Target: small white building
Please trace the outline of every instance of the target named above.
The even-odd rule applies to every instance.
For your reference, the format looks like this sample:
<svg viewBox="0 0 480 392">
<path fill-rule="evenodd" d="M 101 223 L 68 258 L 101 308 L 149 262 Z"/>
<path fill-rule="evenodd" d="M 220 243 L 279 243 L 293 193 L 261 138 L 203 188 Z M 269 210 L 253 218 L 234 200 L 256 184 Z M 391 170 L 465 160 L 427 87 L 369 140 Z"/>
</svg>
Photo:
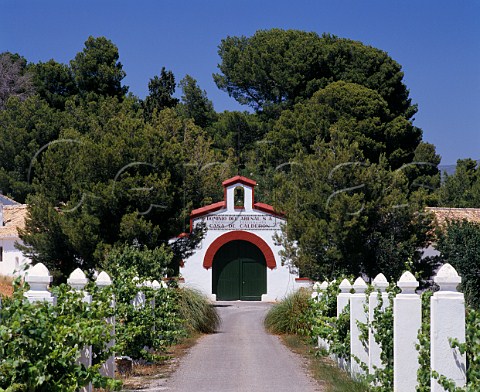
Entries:
<svg viewBox="0 0 480 392">
<path fill-rule="evenodd" d="M 0 275 L 11 276 L 24 275 L 23 271 L 26 264 L 30 264 L 31 260 L 23 256 L 22 252 L 15 247 L 15 243 L 21 243 L 17 229 L 25 227 L 25 219 L 27 211 L 27 205 L 18 203 L 0 194 Z"/>
<path fill-rule="evenodd" d="M 287 266 L 282 265 L 279 254 L 282 247 L 275 243 L 273 236 L 278 233 L 286 222 L 282 214 L 276 212 L 272 206 L 255 201 L 254 195 L 255 181 L 238 175 L 223 182 L 225 200 L 191 211 L 190 228 L 204 221 L 207 230 L 205 236 L 194 254 L 184 261 L 180 269 L 181 276 L 185 279 L 185 286 L 198 289 L 208 295 L 214 300 L 252 300 L 273 301 L 281 299 L 304 283 L 302 279 L 298 279 L 298 273 Z"/>
</svg>

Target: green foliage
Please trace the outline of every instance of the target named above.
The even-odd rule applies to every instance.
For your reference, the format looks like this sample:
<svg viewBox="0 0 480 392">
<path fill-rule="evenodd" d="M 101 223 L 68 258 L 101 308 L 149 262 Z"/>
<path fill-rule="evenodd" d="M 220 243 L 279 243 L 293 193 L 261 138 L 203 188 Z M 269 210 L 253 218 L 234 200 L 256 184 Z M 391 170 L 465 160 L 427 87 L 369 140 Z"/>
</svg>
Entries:
<svg viewBox="0 0 480 392">
<path fill-rule="evenodd" d="M 457 161 L 456 172 L 452 175 L 445 174 L 445 178 L 441 188 L 439 188 L 437 192 L 440 206 L 461 208 L 477 208 L 480 204 L 480 169 L 477 161 L 470 159 L 461 159 Z"/>
<path fill-rule="evenodd" d="M 417 372 L 417 385 L 416 392 L 430 392 L 431 388 L 431 371 L 430 358 L 431 360 L 430 351 L 430 300 L 434 291 L 428 290 L 421 294 L 422 307 L 422 323 L 417 336 L 419 342 L 415 345 L 419 355 L 419 368 Z"/>
<path fill-rule="evenodd" d="M 357 143 L 365 159 L 373 163 L 378 163 L 384 155 L 392 169 L 397 169 L 407 163 L 412 162 L 416 148 L 421 140 L 421 130 L 415 127 L 401 115 L 394 115 L 389 111 L 388 104 L 377 91 L 368 88 L 359 84 L 338 81 L 330 84 L 318 91 L 308 100 L 298 104 L 291 110 L 284 111 L 272 130 L 265 138 L 271 142 L 265 146 L 269 149 L 269 159 L 273 159 L 277 165 L 294 158 L 300 152 L 312 154 L 318 146 L 314 141 L 321 140 L 329 141 L 334 138 L 333 131 L 340 133 L 342 137 Z"/>
<path fill-rule="evenodd" d="M 387 289 L 388 295 L 388 304 L 384 304 L 382 296 L 378 292 L 378 304 L 374 310 L 374 320 L 368 325 L 373 331 L 373 335 L 375 340 L 382 350 L 380 356 L 382 367 L 380 368 L 374 367 L 373 374 L 367 376 L 367 380 L 372 384 L 371 390 L 375 392 L 388 392 L 393 390 L 393 302 L 394 298 L 398 291 L 393 284 Z"/>
<path fill-rule="evenodd" d="M 171 249 L 163 244 L 159 247 L 153 249 L 149 249 L 145 247 L 126 244 L 122 246 L 113 248 L 108 254 L 105 260 L 102 264 L 103 269 L 108 272 L 110 276 L 116 276 L 121 275 L 121 271 L 126 270 L 130 268 L 134 268 L 138 275 L 144 277 L 149 277 L 160 281 L 166 274 L 169 265 L 173 256 Z"/>
<path fill-rule="evenodd" d="M 145 120 L 151 120 L 155 111 L 159 112 L 166 108 L 173 108 L 178 104 L 179 100 L 173 97 L 176 85 L 174 74 L 170 71 L 168 71 L 162 66 L 160 77 L 156 76 L 150 80 L 148 84 L 149 94 L 143 103 Z"/>
<path fill-rule="evenodd" d="M 252 37 L 232 36 L 222 40 L 218 51 L 221 61 L 219 65 L 220 73 L 213 75 L 217 86 L 243 104 L 247 104 L 273 117 L 277 116 L 283 108 L 291 108 L 295 103 L 311 97 L 313 93 L 332 82 L 340 80 L 360 84 L 370 89 L 378 91 L 388 104 L 390 111 L 396 115 L 403 114 L 407 119 L 412 117 L 416 110 L 408 96 L 408 91 L 402 80 L 403 76 L 400 65 L 393 60 L 384 52 L 358 42 L 329 35 L 318 36 L 316 33 L 293 30 L 270 29 L 257 31 Z"/>
<path fill-rule="evenodd" d="M 476 223 L 465 221 L 453 221 L 447 222 L 445 228 L 438 228 L 438 238 L 436 247 L 441 253 L 441 257 L 445 263 L 449 263 L 454 267 L 462 278 L 461 288 L 465 295 L 466 303 L 476 309 L 480 309 L 480 225 Z"/>
<path fill-rule="evenodd" d="M 275 204 L 278 210 L 287 212 L 288 225 L 278 239 L 284 245 L 282 260 L 299 268 L 303 274 L 317 280 L 331 279 L 343 274 L 375 276 L 386 271 L 390 280 L 398 279 L 403 271 L 405 260 L 412 257 L 416 271 L 422 271 L 428 278 L 431 266 L 421 259 L 418 249 L 424 247 L 430 235 L 431 217 L 422 213 L 424 208 L 422 191 L 412 192 L 409 188 L 408 180 L 402 171 L 391 171 L 383 160 L 378 164 L 365 162 L 356 142 L 349 142 L 340 134 L 335 134 L 335 139 L 328 143 L 316 142 L 314 154 L 306 155 L 300 154 L 292 163 L 275 174 L 276 194 Z"/>
<path fill-rule="evenodd" d="M 122 99 L 129 88 L 121 85 L 121 81 L 126 75 L 122 65 L 118 60 L 119 58 L 118 48 L 109 40 L 104 37 L 96 37 L 90 36 L 85 42 L 85 46 L 83 50 L 77 54 L 70 64 L 74 79 L 79 92 L 82 96 L 87 97 L 90 92 L 94 94 L 92 98 L 97 95 L 108 96 L 115 96 Z"/>
<path fill-rule="evenodd" d="M 52 59 L 45 63 L 40 62 L 36 64 L 31 65 L 29 69 L 33 76 L 33 81 L 36 93 L 52 107 L 61 110 L 65 108 L 66 100 L 78 92 L 73 76 L 72 71 L 69 66 L 59 63 Z"/>
<path fill-rule="evenodd" d="M 40 148 L 58 137 L 61 130 L 66 124 L 60 113 L 49 107 L 47 103 L 34 95 L 23 102 L 16 98 L 10 99 L 5 110 L 0 110 L 0 137 L 2 141 L 0 145 L 0 187 L 5 194 L 11 194 L 18 202 L 25 202 L 26 196 L 34 190 L 29 177 L 30 166 L 35 155 Z"/>
<path fill-rule="evenodd" d="M 112 247 L 128 244 L 154 249 L 186 229 L 186 219 L 193 203 L 197 204 L 217 191 L 211 183 L 220 184 L 225 168 L 218 166 L 205 171 L 197 162 L 206 162 L 214 155 L 203 131 L 194 125 L 192 121 L 180 118 L 173 110 L 164 110 L 153 118 L 151 123 L 146 124 L 134 100 L 127 98 L 120 102 L 115 98 L 106 97 L 89 104 L 69 102 L 69 114 L 65 113 L 72 128 L 64 130 L 60 135 L 61 141 L 49 146 L 34 163 L 34 194 L 29 197 L 29 218 L 22 236 L 25 246 L 23 250 L 36 262 L 41 261 L 57 276 L 67 276 L 77 267 L 88 270 L 96 267 Z M 174 255 L 180 260 L 183 255 Z"/>
<path fill-rule="evenodd" d="M 216 114 L 211 103 L 192 77 L 187 75 L 181 83 L 183 94 L 181 104 L 174 96 L 176 84 L 174 74 L 164 68 L 149 83 L 149 94 L 144 101 L 126 93 L 127 88 L 121 84 L 125 75 L 116 45 L 104 37 L 89 37 L 83 48 L 67 66 L 51 61 L 27 66 L 23 59 L 21 66 L 30 72 L 38 95 L 23 101 L 12 97 L 0 115 L 0 189 L 22 202 L 29 200 L 30 210 L 26 230 L 22 233 L 23 251 L 36 262 L 43 262 L 60 281 L 78 266 L 88 270 L 95 268 L 114 247 L 138 244 L 143 248 L 154 249 L 189 228 L 189 211 L 222 198 L 221 182 L 235 173 L 252 176 L 261 184 L 255 194 L 288 214 L 290 227 L 283 242 L 295 265 L 312 277 L 332 277 L 341 273 L 374 273 L 381 269 L 397 275 L 401 259 L 413 257 L 415 265 L 427 275 L 429 266 L 419 264 L 417 249 L 427 241 L 428 217 L 414 214 L 421 211 L 438 179 L 436 168 L 438 159 L 432 146 L 421 143 L 421 131 L 409 121 L 416 109 L 410 102 L 400 66 L 384 52 L 347 39 L 298 31 L 273 29 L 258 32 L 251 37 L 227 37 L 220 46 L 220 74 L 215 76 L 218 85 L 242 102 L 254 106 L 259 113 L 227 112 Z M 173 270 L 193 247 L 182 245 L 172 259 Z M 431 165 L 411 165 L 413 159 L 420 159 Z M 295 243 L 299 245 L 297 254 L 292 250 Z"/>
<path fill-rule="evenodd" d="M 119 388 L 119 383 L 101 376 L 99 372 L 100 364 L 111 355 L 111 350 L 107 348 L 111 327 L 105 320 L 111 313 L 108 299 L 109 291 L 95 291 L 92 304 L 88 306 L 83 300 L 83 294 L 72 292 L 68 286 L 62 285 L 54 289 L 57 300 L 56 307 L 46 302 L 29 303 L 24 297 L 25 287 L 17 287 L 12 298 L 2 298 L 2 305 L 0 309 L 0 334 L 2 342 L 0 349 L 0 390 L 13 391 L 74 391 L 90 382 L 99 387 Z M 100 363 L 87 369 L 77 362 L 82 348 L 91 345 L 97 347 L 97 359 Z"/>
<path fill-rule="evenodd" d="M 179 311 L 179 315 L 182 320 L 184 320 L 184 327 L 189 334 L 196 332 L 199 333 L 214 333 L 220 325 L 220 318 L 216 310 L 205 295 L 196 290 L 187 288 L 178 289 Z"/>
<path fill-rule="evenodd" d="M 280 334 L 288 333 L 291 334 L 308 334 L 310 327 L 307 320 L 307 314 L 309 311 L 310 291 L 301 289 L 286 296 L 283 300 L 272 307 L 267 314 L 265 320 L 265 325 L 268 330 L 273 333 Z"/>
<path fill-rule="evenodd" d="M 182 115 L 183 115 L 194 120 L 195 124 L 205 129 L 217 120 L 217 115 L 213 108 L 213 104 L 207 97 L 206 91 L 201 89 L 197 84 L 197 81 L 189 75 L 186 75 L 185 78 L 180 81 L 179 85 L 182 90 L 181 103 L 178 109 Z"/>
<path fill-rule="evenodd" d="M 116 330 L 116 345 L 117 353 L 135 358 L 143 358 L 155 360 L 165 352 L 166 348 L 177 342 L 183 334 L 182 321 L 179 315 L 179 307 L 178 295 L 175 291 L 168 288 L 162 288 L 154 289 L 145 284 L 145 278 L 138 278 L 134 267 L 126 269 L 117 266 L 117 273 L 113 281 L 113 291 L 115 300 Z"/>
<path fill-rule="evenodd" d="M 244 112 L 239 112 L 235 111 L 231 112 L 226 111 L 219 114 L 216 122 L 206 130 L 213 140 L 215 148 L 223 152 L 224 156 L 228 157 L 230 152 L 232 152 L 235 160 L 236 167 L 243 170 L 248 163 L 252 162 L 252 171 L 261 172 L 259 165 L 257 142 L 263 138 L 268 126 L 259 120 L 258 116 Z"/>
<path fill-rule="evenodd" d="M 439 202 L 437 192 L 440 187 L 440 172 L 437 166 L 440 164 L 441 158 L 436 152 L 434 145 L 421 141 L 415 149 L 415 154 L 413 159 L 413 163 L 404 167 L 403 170 L 413 188 L 419 189 L 423 188 L 427 193 L 425 201 L 427 206 L 436 206 Z"/>
<path fill-rule="evenodd" d="M 328 353 L 333 354 L 338 358 L 344 361 L 350 361 L 350 305 L 348 304 L 340 313 L 337 318 L 337 296 L 340 292 L 339 285 L 343 277 L 330 283 L 327 290 L 321 292 L 317 300 L 311 302 L 314 313 L 311 320 L 312 326 L 312 336 L 315 340 L 317 336 L 327 343 L 328 347 Z"/>
</svg>

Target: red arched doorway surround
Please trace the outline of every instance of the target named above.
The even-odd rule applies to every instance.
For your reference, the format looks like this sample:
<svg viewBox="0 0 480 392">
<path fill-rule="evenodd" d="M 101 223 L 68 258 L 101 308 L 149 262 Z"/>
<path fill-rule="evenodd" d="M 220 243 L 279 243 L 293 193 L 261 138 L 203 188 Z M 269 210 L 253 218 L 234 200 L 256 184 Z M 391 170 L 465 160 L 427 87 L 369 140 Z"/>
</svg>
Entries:
<svg viewBox="0 0 480 392">
<path fill-rule="evenodd" d="M 224 234 L 217 238 L 209 247 L 206 252 L 203 263 L 204 268 L 208 269 L 212 267 L 214 257 L 216 253 L 220 248 L 220 247 L 229 242 L 235 240 L 242 240 L 247 241 L 255 245 L 260 249 L 263 254 L 265 258 L 266 264 L 268 268 L 272 269 L 276 268 L 276 263 L 274 255 L 272 251 L 266 242 L 262 239 L 256 235 L 248 232 L 242 231 L 233 231 Z"/>
</svg>

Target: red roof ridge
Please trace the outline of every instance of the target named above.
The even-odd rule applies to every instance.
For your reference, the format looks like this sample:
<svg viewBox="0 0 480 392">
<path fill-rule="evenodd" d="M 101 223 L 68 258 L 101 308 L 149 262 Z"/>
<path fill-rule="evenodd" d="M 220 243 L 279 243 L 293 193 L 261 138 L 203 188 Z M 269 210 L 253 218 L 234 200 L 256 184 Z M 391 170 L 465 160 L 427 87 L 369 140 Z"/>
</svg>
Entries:
<svg viewBox="0 0 480 392">
<path fill-rule="evenodd" d="M 253 208 L 259 210 L 263 212 L 266 212 L 275 215 L 279 217 L 284 217 L 285 215 L 286 214 L 275 210 L 276 209 L 272 206 L 268 204 L 259 202 L 255 202 L 257 203 L 254 203 Z"/>
<path fill-rule="evenodd" d="M 225 201 L 221 201 L 196 209 L 192 210 L 189 217 L 193 218 L 204 215 L 208 213 L 216 211 L 221 209 L 226 208 L 226 203 Z"/>
<path fill-rule="evenodd" d="M 226 187 L 233 184 L 238 182 L 253 187 L 257 185 L 256 181 L 253 180 L 243 176 L 238 175 L 233 177 L 222 182 L 222 187 Z"/>
</svg>

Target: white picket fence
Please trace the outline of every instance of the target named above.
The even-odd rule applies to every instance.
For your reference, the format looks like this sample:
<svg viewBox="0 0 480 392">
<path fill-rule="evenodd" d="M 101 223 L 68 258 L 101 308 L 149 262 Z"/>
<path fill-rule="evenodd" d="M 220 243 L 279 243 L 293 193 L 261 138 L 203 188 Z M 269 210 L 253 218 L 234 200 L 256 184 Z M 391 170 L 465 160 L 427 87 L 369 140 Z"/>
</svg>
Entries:
<svg viewBox="0 0 480 392">
<path fill-rule="evenodd" d="M 25 280 L 29 285 L 30 288 L 24 295 L 30 302 L 43 301 L 56 305 L 56 299 L 48 289 L 53 278 L 44 264 L 39 263 L 28 270 L 25 276 Z M 66 281 L 73 289 L 84 294 L 83 300 L 90 304 L 92 300 L 91 294 L 83 290 L 89 281 L 85 274 L 81 269 L 77 268 Z M 139 291 L 131 303 L 137 308 L 145 306 L 146 300 L 145 295 L 141 290 L 142 287 L 150 287 L 154 289 L 159 289 L 167 285 L 163 282 L 160 283 L 155 280 L 152 282 L 147 281 L 137 285 Z M 113 378 L 115 373 L 115 358 L 113 354 L 102 366 L 100 373 L 105 376 Z M 92 365 L 92 347 L 84 347 L 78 362 L 82 364 L 87 368 Z M 109 275 L 104 271 L 99 273 L 95 281 L 96 285 L 100 288 L 110 286 L 112 281 Z M 106 321 L 113 326 L 112 337 L 107 346 L 110 347 L 115 344 L 115 317 L 111 317 Z M 79 390 L 82 392 L 92 392 L 92 386 L 90 385 Z M 115 308 L 115 302 L 113 297 L 110 305 Z M 152 302 L 150 305 L 154 307 L 156 303 Z"/>
<path fill-rule="evenodd" d="M 433 281 L 439 285 L 439 291 L 435 292 L 431 298 L 430 341 L 431 369 L 455 381 L 458 388 L 466 385 L 466 358 L 457 348 L 452 348 L 449 339 L 456 339 L 461 343 L 465 343 L 465 308 L 464 295 L 456 290 L 461 278 L 451 264 L 445 264 L 438 271 Z M 415 392 L 417 384 L 417 371 L 419 367 L 419 354 L 416 348 L 422 321 L 422 307 L 420 295 L 415 292 L 419 283 L 410 272 L 405 272 L 396 285 L 402 290 L 394 299 L 393 304 L 394 392 Z M 374 338 L 374 332 L 370 326 L 367 348 L 361 341 L 358 323 L 366 323 L 373 320 L 374 309 L 378 307 L 379 293 L 383 298 L 383 309 L 390 304 L 386 290 L 388 283 L 384 275 L 380 274 L 372 281 L 375 291 L 370 294 L 368 300 L 368 312 L 364 312 L 367 299 L 365 293 L 367 286 L 364 280 L 359 276 L 352 285 L 346 278 L 339 286 L 341 292 L 337 297 L 337 318 L 350 303 L 350 349 L 351 357 L 349 363 L 338 363 L 341 367 L 346 368 L 354 378 L 364 373 L 356 358 L 368 366 L 369 372 L 373 373 L 374 367 L 383 368 L 380 358 L 381 348 Z M 318 292 L 319 299 L 328 287 L 328 282 L 317 283 L 313 286 Z M 431 383 L 431 392 L 445 391 L 433 377 Z M 319 345 L 328 348 L 328 343 L 319 338 Z"/>
</svg>

